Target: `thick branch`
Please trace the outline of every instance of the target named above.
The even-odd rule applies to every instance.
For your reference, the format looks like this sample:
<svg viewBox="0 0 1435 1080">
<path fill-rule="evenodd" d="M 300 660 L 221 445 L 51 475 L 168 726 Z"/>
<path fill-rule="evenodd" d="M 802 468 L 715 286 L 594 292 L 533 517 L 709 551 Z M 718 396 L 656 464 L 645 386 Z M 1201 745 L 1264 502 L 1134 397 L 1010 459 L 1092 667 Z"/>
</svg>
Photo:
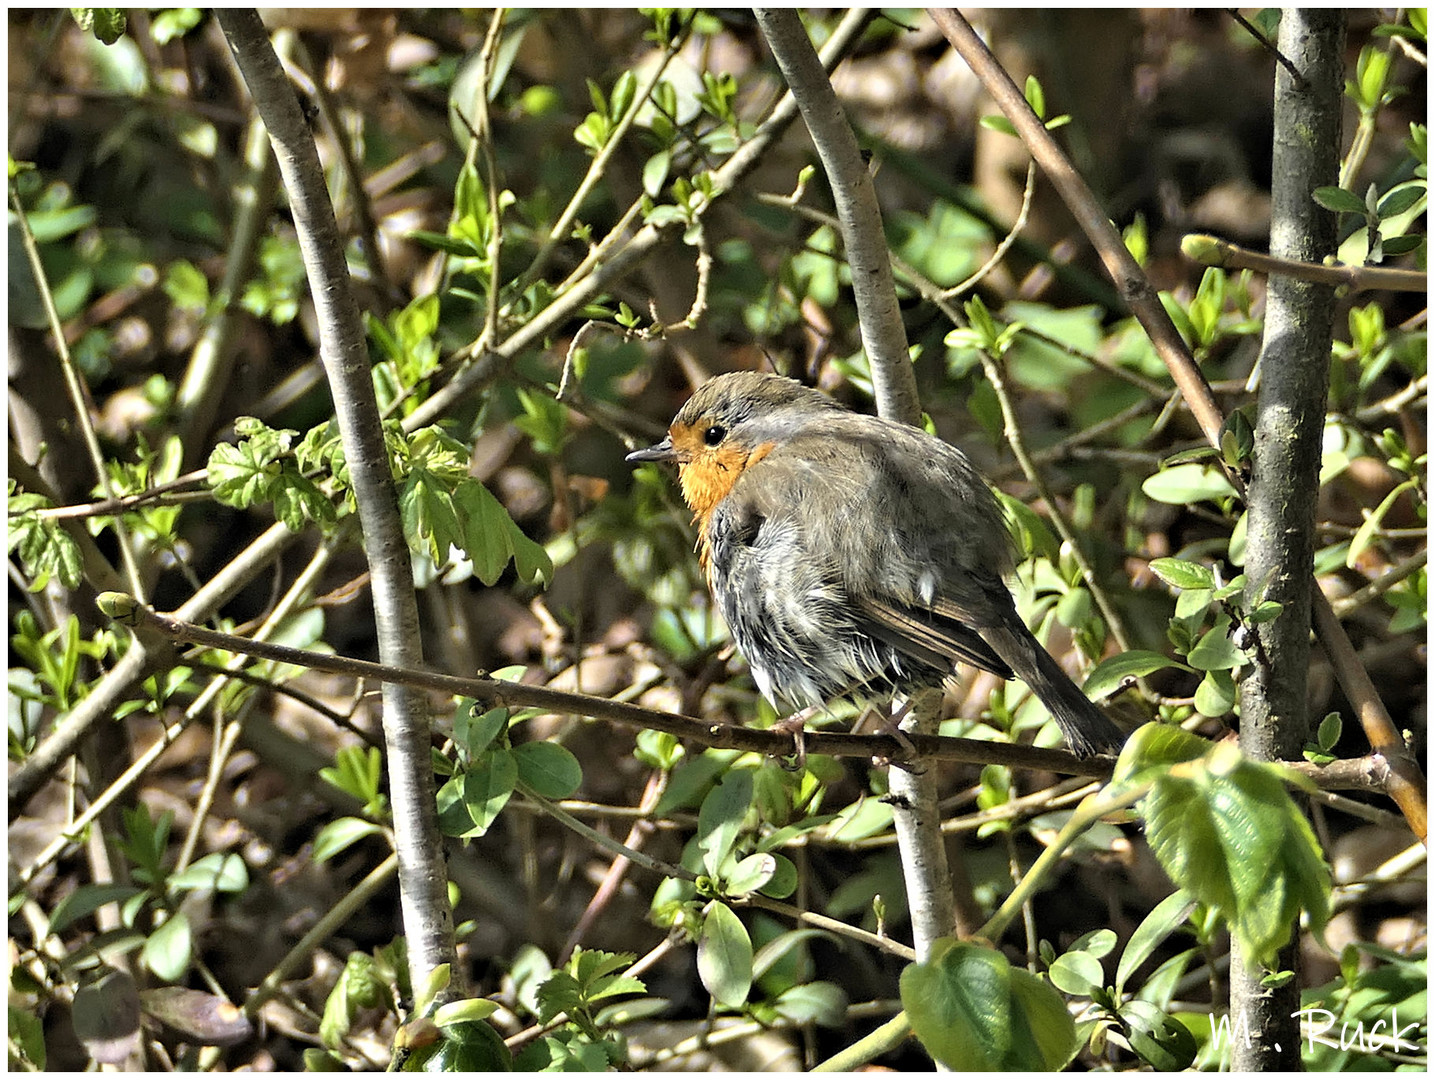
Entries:
<svg viewBox="0 0 1435 1080">
<path fill-rule="evenodd" d="M 794 9 L 755 9 L 756 19 L 800 110 L 829 181 L 850 269 L 862 340 L 869 359 L 879 415 L 909 423 L 920 421 L 920 404 L 897 299 L 889 256 L 872 178 L 829 79 Z"/>
<path fill-rule="evenodd" d="M 387 663 L 412 667 L 422 663 L 418 617 L 408 546 L 404 536 L 370 372 L 365 334 L 349 281 L 343 245 L 311 132 L 256 11 L 223 9 L 216 12 L 258 112 L 269 132 L 289 200 L 316 311 L 322 360 L 329 382 L 371 572 L 379 656 Z M 430 755 L 429 718 L 422 696 L 406 686 L 384 684 L 383 717 L 403 916 L 413 986 L 423 985 L 435 967 L 448 963 L 453 971 L 452 994 L 461 994 L 441 843 L 437 823 L 436 790 Z"/>
<path fill-rule="evenodd" d="M 1257 662 L 1241 686 L 1240 748 L 1253 758 L 1265 761 L 1296 757 L 1310 730 L 1306 707 L 1315 542 L 1315 511 L 1329 375 L 1334 286 L 1281 275 L 1269 281 L 1251 480 L 1248 489 L 1247 606 L 1269 599 L 1283 604 L 1279 617 L 1257 626 Z M 1338 10 L 1286 10 L 1282 13 L 1278 46 L 1295 70 L 1276 70 L 1270 252 L 1276 258 L 1316 264 L 1336 250 L 1336 216 L 1313 202 L 1313 189 L 1337 181 L 1343 68 L 1344 14 Z M 1300 1068 L 1300 979 L 1291 979 L 1278 988 L 1263 985 L 1264 975 L 1233 940 L 1229 1011 L 1249 1023 L 1254 1038 L 1232 1040 L 1231 1068 L 1243 1071 L 1293 1071 Z M 1299 966 L 1294 943 L 1279 956 L 1278 967 Z"/>
</svg>

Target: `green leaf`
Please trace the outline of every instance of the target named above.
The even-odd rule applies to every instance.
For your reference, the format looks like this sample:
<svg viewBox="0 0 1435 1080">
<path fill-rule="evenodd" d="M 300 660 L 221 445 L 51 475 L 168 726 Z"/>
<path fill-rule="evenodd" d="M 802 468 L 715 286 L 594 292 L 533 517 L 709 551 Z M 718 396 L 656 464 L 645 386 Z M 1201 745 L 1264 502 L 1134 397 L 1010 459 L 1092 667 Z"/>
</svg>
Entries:
<svg viewBox="0 0 1435 1080">
<path fill-rule="evenodd" d="M 1392 257 L 1407 254 L 1421 247 L 1426 240 L 1423 236 L 1413 234 L 1386 238 L 1382 241 L 1382 249 L 1385 256 Z"/>
<path fill-rule="evenodd" d="M 672 150 L 664 149 L 654 154 L 645 162 L 642 172 L 642 185 L 644 192 L 652 198 L 657 198 L 667 180 L 672 162 Z"/>
<path fill-rule="evenodd" d="M 113 8 L 72 8 L 71 12 L 76 22 L 82 30 L 93 33 L 97 39 L 107 46 L 115 44 L 126 31 L 126 17 L 123 9 Z"/>
<path fill-rule="evenodd" d="M 512 1067 L 512 1056 L 498 1032 L 487 1022 L 465 1021 L 442 1027 L 442 1037 L 438 1043 L 411 1054 L 404 1062 L 402 1071 L 473 1074 L 485 1074 L 510 1071 Z"/>
<path fill-rule="evenodd" d="M 457 744 L 465 749 L 471 758 L 475 758 L 492 745 L 499 735 L 506 731 L 510 717 L 510 711 L 503 707 L 488 710 L 475 717 L 475 703 L 470 699 L 465 699 L 455 708 L 454 721 L 454 737 Z"/>
<path fill-rule="evenodd" d="M 1113 774 L 1113 783 L 1122 784 L 1130 782 L 1150 769 L 1164 770 L 1188 762 L 1197 760 L 1211 749 L 1212 743 L 1177 726 L 1151 722 L 1142 726 L 1127 739 Z"/>
<path fill-rule="evenodd" d="M 335 820 L 324 826 L 315 838 L 312 856 L 315 863 L 321 863 L 328 860 L 367 836 L 382 833 L 382 828 L 375 823 L 352 817 L 346 817 Z"/>
<path fill-rule="evenodd" d="M 1187 920 L 1196 902 L 1186 893 L 1178 889 L 1156 905 L 1140 923 L 1129 939 L 1117 965 L 1115 986 L 1118 994 L 1123 993 L 1127 982 L 1165 940 Z"/>
<path fill-rule="evenodd" d="M 1127 1036 L 1133 1050 L 1149 1065 L 1160 1072 L 1176 1072 L 1188 1068 L 1194 1061 L 1198 1048 L 1195 1037 L 1185 1026 L 1149 1002 L 1142 1000 L 1129 1000 L 1121 1006 L 1120 1014 L 1127 1027 Z"/>
<path fill-rule="evenodd" d="M 1090 996 L 1093 991 L 1103 988 L 1104 971 L 1100 961 L 1089 953 L 1073 951 L 1060 956 L 1050 967 L 1049 976 L 1054 986 L 1065 993 L 1082 996 Z"/>
<path fill-rule="evenodd" d="M 517 777 L 540 795 L 552 799 L 564 799 L 572 795 L 582 783 L 582 768 L 577 758 L 563 746 L 553 742 L 537 741 L 518 745 L 511 750 L 517 767 Z"/>
<path fill-rule="evenodd" d="M 1061 996 L 1048 984 L 1025 970 L 1015 968 L 995 949 L 944 938 L 934 944 L 929 961 L 909 965 L 900 976 L 901 998 L 915 1033 L 933 1058 L 953 1071 L 1051 1071 L 1065 1068 L 1079 1048 L 1074 1022 Z"/>
<path fill-rule="evenodd" d="M 1340 738 L 1343 724 L 1339 713 L 1330 711 L 1320 723 L 1317 734 L 1317 742 L 1320 748 L 1327 751 L 1332 750 Z"/>
<path fill-rule="evenodd" d="M 511 751 L 500 749 L 487 754 L 463 775 L 461 785 L 463 801 L 474 822 L 474 828 L 463 834 L 470 837 L 484 835 L 511 797 L 518 775 L 516 759 Z"/>
<path fill-rule="evenodd" d="M 997 494 L 1007 514 L 1021 550 L 1024 554 L 1044 556 L 1054 562 L 1059 558 L 1060 546 L 1045 519 L 1033 511 L 1029 506 L 1003 493 Z"/>
<path fill-rule="evenodd" d="M 71 590 L 77 588 L 83 576 L 83 562 L 78 543 L 55 519 L 40 519 L 34 511 L 54 506 L 50 500 L 26 492 L 9 498 L 9 529 L 7 539 L 8 550 L 16 555 L 30 578 L 29 591 L 36 592 L 46 587 L 52 577 Z"/>
<path fill-rule="evenodd" d="M 1385 516 L 1404 492 L 1417 486 L 1415 480 L 1408 480 L 1394 486 L 1373 512 L 1371 512 L 1352 538 L 1346 559 L 1346 568 L 1353 568 L 1358 565 L 1359 558 L 1371 544 Z"/>
<path fill-rule="evenodd" d="M 1234 709 L 1236 698 L 1235 680 L 1229 670 L 1211 670 L 1206 673 L 1194 696 L 1195 709 L 1204 716 L 1219 717 L 1231 714 Z"/>
<path fill-rule="evenodd" d="M 1223 473 L 1215 468 L 1192 463 L 1179 465 L 1161 471 L 1147 478 L 1142 484 L 1142 491 L 1155 501 L 1175 505 L 1183 505 L 1228 497 L 1237 493 Z"/>
<path fill-rule="evenodd" d="M 1146 650 L 1131 650 L 1103 661 L 1095 667 L 1084 683 L 1083 690 L 1089 698 L 1098 699 L 1108 696 L 1129 679 L 1138 679 L 1164 668 L 1173 667 L 1189 670 L 1186 665 L 1162 654 Z"/>
<path fill-rule="evenodd" d="M 379 796 L 382 767 L 381 754 L 377 747 L 346 746 L 337 751 L 334 766 L 319 769 L 320 778 L 366 804 L 373 802 Z"/>
<path fill-rule="evenodd" d="M 610 118 L 616 121 L 621 119 L 631 106 L 636 95 L 637 83 L 637 78 L 632 70 L 625 69 L 618 78 L 613 89 L 609 114 Z"/>
<path fill-rule="evenodd" d="M 722 865 L 732 850 L 753 800 L 753 776 L 749 769 L 731 769 L 703 800 L 700 808 L 696 840 L 703 853 L 703 864 L 709 876 L 716 878 Z"/>
<path fill-rule="evenodd" d="M 171 876 L 169 883 L 172 889 L 179 890 L 213 889 L 218 892 L 239 893 L 248 887 L 249 882 L 246 865 L 241 857 L 235 854 L 212 853 L 197 860 L 183 871 Z"/>
<path fill-rule="evenodd" d="M 738 916 L 723 902 L 713 901 L 706 912 L 697 946 L 697 966 L 701 982 L 717 1003 L 734 1008 L 740 1007 L 746 1002 L 753 978 L 753 951 L 750 936 Z"/>
<path fill-rule="evenodd" d="M 445 1003 L 434 1012 L 433 1021 L 441 1027 L 460 1022 L 473 1022 L 485 1020 L 496 1012 L 500 1006 L 498 1002 L 481 998 L 471 998 Z"/>
<path fill-rule="evenodd" d="M 1191 589 L 1212 588 L 1214 584 L 1214 575 L 1209 568 L 1197 563 L 1174 558 L 1158 558 L 1151 561 L 1149 565 L 1151 570 L 1166 583 L 1180 589 Z"/>
<path fill-rule="evenodd" d="M 1290 937 L 1293 925 L 1302 908 L 1309 913 L 1313 931 L 1319 936 L 1329 915 L 1330 874 L 1309 824 L 1286 790 L 1284 770 L 1245 759 L 1231 744 L 1218 744 L 1205 757 L 1160 775 L 1141 806 L 1152 851 L 1173 881 L 1190 895 L 1225 918 L 1250 961 L 1269 967 Z"/>
<path fill-rule="evenodd" d="M 60 900 L 50 915 L 49 933 L 56 934 L 108 903 L 120 903 L 146 891 L 134 885 L 107 883 L 80 885 Z"/>
<path fill-rule="evenodd" d="M 1366 207 L 1363 200 L 1348 190 L 1335 186 L 1323 186 L 1315 189 L 1312 194 L 1315 201 L 1324 208 L 1332 211 L 1353 213 L 1364 215 Z"/>
<path fill-rule="evenodd" d="M 462 542 L 460 546 L 473 564 L 474 572 L 485 585 L 492 585 L 503 571 L 512 553 L 509 538 L 509 527 L 511 520 L 504 509 L 484 485 L 475 480 L 459 484 L 453 494 L 453 503 L 462 526 Z"/>
<path fill-rule="evenodd" d="M 210 294 L 207 277 L 191 263 L 182 259 L 170 264 L 162 285 L 163 291 L 179 309 L 202 314 L 210 304 Z"/>
<path fill-rule="evenodd" d="M 1205 633 L 1187 655 L 1187 659 L 1191 666 L 1201 671 L 1228 670 L 1240 667 L 1246 661 L 1246 657 L 1230 638 L 1231 619 L 1222 614 L 1211 629 Z"/>
<path fill-rule="evenodd" d="M 1423 183 L 1412 184 L 1394 189 L 1382 199 L 1378 207 L 1377 214 L 1382 220 L 1402 214 L 1411 209 L 1426 197 L 1426 191 Z"/>
<path fill-rule="evenodd" d="M 773 864 L 771 877 L 759 887 L 762 894 L 779 900 L 793 895 L 799 883 L 799 876 L 795 865 L 787 856 L 780 854 L 773 854 Z"/>
<path fill-rule="evenodd" d="M 47 1057 L 43 1021 L 33 1010 L 8 1005 L 8 1027 L 12 1055 L 10 1062 L 12 1070 L 18 1064 L 21 1068 L 42 1072 L 46 1069 Z M 131 1038 L 138 1044 L 139 1028 L 136 1017 L 136 1024 L 128 1025 Z M 81 1007 L 84 1003 L 85 987 L 75 993 L 75 1004 Z M 129 1052 L 127 1047 L 125 1057 Z"/>
<path fill-rule="evenodd" d="M 164 982 L 178 982 L 185 976 L 192 958 L 192 934 L 189 920 L 183 912 L 176 912 L 146 939 L 140 955 L 145 966 Z"/>
<path fill-rule="evenodd" d="M 774 1009 L 780 1016 L 795 1024 L 813 1023 L 838 1029 L 844 1025 L 848 1001 L 846 993 L 839 987 L 831 982 L 817 981 L 790 987 L 782 992 L 772 1003 Z"/>
<path fill-rule="evenodd" d="M 1028 104 L 1039 119 L 1045 119 L 1046 106 L 1043 91 L 1040 83 L 1034 75 L 1028 75 L 1025 83 L 1024 96 Z"/>
<path fill-rule="evenodd" d="M 769 853 L 759 853 L 748 856 L 735 864 L 722 882 L 722 889 L 725 895 L 737 897 L 762 889 L 775 874 L 777 864 L 776 857 Z"/>
<path fill-rule="evenodd" d="M 487 253 L 471 239 L 460 236 L 456 237 L 424 230 L 412 230 L 407 235 L 408 239 L 423 245 L 457 257 L 468 258 L 482 258 Z"/>
<path fill-rule="evenodd" d="M 167 8 L 154 13 L 151 19 L 151 33 L 158 45 L 166 45 L 171 41 L 185 36 L 202 20 L 203 12 L 197 8 Z"/>
<path fill-rule="evenodd" d="M 983 115 L 978 122 L 982 127 L 1015 137 L 1017 133 L 1015 128 L 1005 116 L 999 115 Z"/>
<path fill-rule="evenodd" d="M 840 844 L 850 844 L 880 834 L 890 828 L 893 820 L 891 806 L 883 800 L 874 797 L 862 796 L 839 813 L 828 831 L 828 841 Z"/>
</svg>

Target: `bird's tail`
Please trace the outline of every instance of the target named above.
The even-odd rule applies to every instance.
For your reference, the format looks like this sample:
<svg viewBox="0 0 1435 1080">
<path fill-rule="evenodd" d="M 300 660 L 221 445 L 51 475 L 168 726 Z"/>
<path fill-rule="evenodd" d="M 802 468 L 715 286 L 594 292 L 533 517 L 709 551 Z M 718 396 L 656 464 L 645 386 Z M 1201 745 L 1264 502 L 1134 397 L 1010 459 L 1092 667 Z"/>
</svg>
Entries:
<svg viewBox="0 0 1435 1080">
<path fill-rule="evenodd" d="M 1092 703 L 1012 611 L 1011 619 L 1000 627 L 982 627 L 982 635 L 1022 681 L 1027 684 L 1046 707 L 1058 725 L 1069 747 L 1080 758 L 1102 753 L 1118 753 L 1126 738 L 1112 721 Z"/>
</svg>

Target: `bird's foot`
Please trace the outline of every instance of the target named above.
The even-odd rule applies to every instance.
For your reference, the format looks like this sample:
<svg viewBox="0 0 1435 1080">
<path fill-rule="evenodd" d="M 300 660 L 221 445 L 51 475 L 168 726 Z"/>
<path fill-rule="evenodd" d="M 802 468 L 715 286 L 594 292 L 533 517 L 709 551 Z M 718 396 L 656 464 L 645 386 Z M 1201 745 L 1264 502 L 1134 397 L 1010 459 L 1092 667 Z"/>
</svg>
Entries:
<svg viewBox="0 0 1435 1080">
<path fill-rule="evenodd" d="M 807 722 L 823 710 L 823 706 L 810 706 L 775 722 L 768 730 L 792 736 L 793 742 L 793 754 L 784 758 L 784 763 L 790 761 L 793 771 L 799 771 L 806 767 L 806 742 L 805 738 Z"/>
</svg>

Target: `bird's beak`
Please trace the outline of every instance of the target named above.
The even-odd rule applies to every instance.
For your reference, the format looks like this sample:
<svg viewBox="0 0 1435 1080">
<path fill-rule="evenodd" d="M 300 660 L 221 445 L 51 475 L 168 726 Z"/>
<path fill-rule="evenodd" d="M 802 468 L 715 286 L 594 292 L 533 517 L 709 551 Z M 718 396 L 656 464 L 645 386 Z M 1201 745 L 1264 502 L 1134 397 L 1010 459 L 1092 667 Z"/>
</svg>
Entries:
<svg viewBox="0 0 1435 1080">
<path fill-rule="evenodd" d="M 677 454 L 673 447 L 671 437 L 665 437 L 662 441 L 650 447 L 632 452 L 625 457 L 625 461 L 634 462 L 652 461 L 657 462 L 672 462 L 677 460 Z"/>
</svg>

